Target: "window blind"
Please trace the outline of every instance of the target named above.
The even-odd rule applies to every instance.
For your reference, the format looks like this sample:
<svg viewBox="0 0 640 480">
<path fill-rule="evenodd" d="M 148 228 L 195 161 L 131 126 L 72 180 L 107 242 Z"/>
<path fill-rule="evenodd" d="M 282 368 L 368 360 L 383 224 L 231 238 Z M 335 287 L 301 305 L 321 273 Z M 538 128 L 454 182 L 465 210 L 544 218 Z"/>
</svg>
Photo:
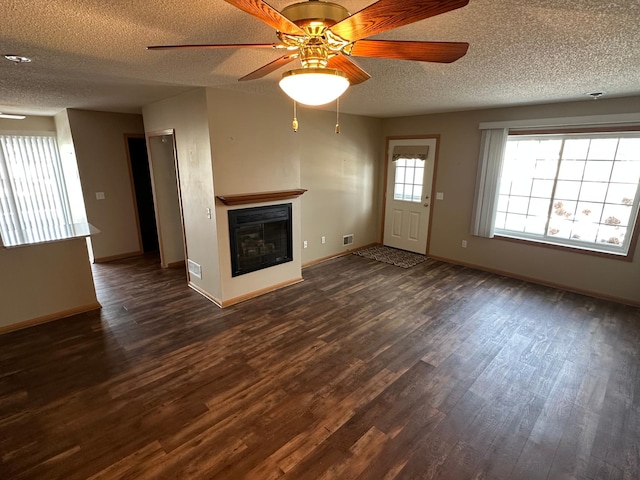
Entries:
<svg viewBox="0 0 640 480">
<path fill-rule="evenodd" d="M 479 163 L 476 182 L 476 190 L 471 232 L 475 236 L 493 238 L 496 212 L 496 206 L 498 198 L 498 189 L 508 132 L 507 128 L 483 129 L 481 143 Z"/>
<path fill-rule="evenodd" d="M 72 222 L 71 210 L 66 188 L 62 165 L 54 136 L 42 135 L 0 135 L 0 235 L 5 246 L 43 242 L 68 237 Z"/>
</svg>

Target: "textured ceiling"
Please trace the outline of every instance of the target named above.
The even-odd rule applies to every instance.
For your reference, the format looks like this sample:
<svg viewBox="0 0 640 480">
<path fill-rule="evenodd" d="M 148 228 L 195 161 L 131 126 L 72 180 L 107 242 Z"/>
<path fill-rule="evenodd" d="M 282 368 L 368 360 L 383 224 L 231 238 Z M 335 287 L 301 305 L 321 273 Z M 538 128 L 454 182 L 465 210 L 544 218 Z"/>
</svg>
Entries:
<svg viewBox="0 0 640 480">
<path fill-rule="evenodd" d="M 287 67 L 260 80 L 239 83 L 236 79 L 282 55 L 271 50 L 146 51 L 145 45 L 196 43 L 268 43 L 277 41 L 273 29 L 221 0 L 161 0 L 150 2 L 115 0 L 1 0 L 0 54 L 20 54 L 34 59 L 32 63 L 19 65 L 0 59 L 0 112 L 51 115 L 67 107 L 124 112 L 139 112 L 142 105 L 203 85 L 285 98 L 276 83 Z M 349 89 L 342 99 L 340 108 L 347 113 L 386 117 L 517 104 L 540 103 L 585 99 L 586 92 L 605 91 L 608 96 L 640 95 L 640 0 L 471 0 L 466 7 L 382 34 L 375 38 L 430 41 L 461 41 L 471 43 L 467 56 L 450 65 L 393 60 L 359 58 L 355 60 L 373 79 Z M 373 0 L 341 0 L 341 4 L 353 13 L 370 4 Z M 267 3 L 280 10 L 291 0 L 271 0 Z"/>
</svg>

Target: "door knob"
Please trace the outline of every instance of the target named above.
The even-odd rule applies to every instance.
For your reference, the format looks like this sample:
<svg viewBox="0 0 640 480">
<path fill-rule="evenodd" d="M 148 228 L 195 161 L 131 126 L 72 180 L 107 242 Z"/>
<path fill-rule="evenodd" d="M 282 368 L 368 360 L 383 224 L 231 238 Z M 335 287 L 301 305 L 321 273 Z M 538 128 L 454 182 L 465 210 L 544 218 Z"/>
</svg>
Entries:
<svg viewBox="0 0 640 480">
<path fill-rule="evenodd" d="M 424 204 L 425 207 L 429 207 L 429 204 L 427 203 Z"/>
</svg>

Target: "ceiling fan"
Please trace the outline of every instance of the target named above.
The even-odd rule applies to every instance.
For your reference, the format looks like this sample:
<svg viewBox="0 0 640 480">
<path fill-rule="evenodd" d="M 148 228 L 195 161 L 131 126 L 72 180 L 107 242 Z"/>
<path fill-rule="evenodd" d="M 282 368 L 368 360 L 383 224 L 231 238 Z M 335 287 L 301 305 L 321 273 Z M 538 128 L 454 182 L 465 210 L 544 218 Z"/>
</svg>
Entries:
<svg viewBox="0 0 640 480">
<path fill-rule="evenodd" d="M 261 0 L 224 0 L 276 29 L 279 43 L 249 44 L 163 45 L 146 47 L 151 50 L 174 49 L 272 48 L 285 51 L 282 56 L 239 79 L 243 81 L 261 78 L 299 58 L 302 67 L 285 73 L 280 83 L 281 88 L 296 101 L 309 105 L 322 105 L 338 98 L 349 86 L 361 83 L 369 79 L 370 75 L 353 62 L 348 57 L 370 57 L 444 63 L 454 62 L 466 54 L 469 44 L 461 42 L 440 42 L 373 40 L 368 37 L 466 6 L 470 0 L 379 0 L 352 15 L 342 5 L 318 0 L 309 0 L 287 6 L 280 12 Z M 315 98 L 306 98 L 305 94 L 312 94 Z"/>
</svg>

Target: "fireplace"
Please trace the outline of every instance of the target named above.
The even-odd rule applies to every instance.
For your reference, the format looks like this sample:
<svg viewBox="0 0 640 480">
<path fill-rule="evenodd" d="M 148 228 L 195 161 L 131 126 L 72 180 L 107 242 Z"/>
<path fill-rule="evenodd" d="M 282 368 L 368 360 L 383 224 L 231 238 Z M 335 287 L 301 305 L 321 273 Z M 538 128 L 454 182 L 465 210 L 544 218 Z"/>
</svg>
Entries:
<svg viewBox="0 0 640 480">
<path fill-rule="evenodd" d="M 292 261 L 292 204 L 285 204 L 232 210 L 228 210 L 231 257 L 232 275 L 234 277 L 276 265 Z"/>
</svg>

